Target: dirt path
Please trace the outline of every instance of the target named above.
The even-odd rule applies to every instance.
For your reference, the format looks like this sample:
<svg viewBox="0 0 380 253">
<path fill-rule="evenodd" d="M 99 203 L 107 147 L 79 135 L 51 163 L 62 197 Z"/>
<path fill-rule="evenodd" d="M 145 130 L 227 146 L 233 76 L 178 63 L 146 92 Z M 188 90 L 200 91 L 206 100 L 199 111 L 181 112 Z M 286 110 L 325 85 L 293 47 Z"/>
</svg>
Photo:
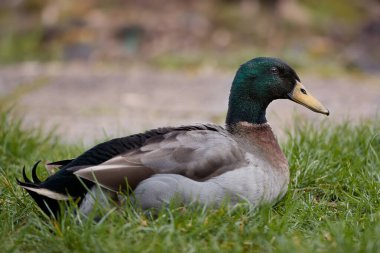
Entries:
<svg viewBox="0 0 380 253">
<path fill-rule="evenodd" d="M 170 125 L 178 125 L 199 122 L 213 122 L 223 124 L 226 111 L 228 94 L 234 73 L 211 70 L 203 70 L 196 73 L 166 72 L 142 68 L 103 67 L 91 65 L 52 65 L 24 64 L 19 66 L 3 67 L 0 71 L 0 107 L 18 100 L 16 113 L 24 116 L 26 127 L 42 125 L 46 129 L 57 128 L 57 132 L 67 142 L 84 142 L 87 146 L 106 136 L 113 137 L 142 131 L 146 129 Z M 293 116 L 296 115 L 318 123 L 322 120 L 337 122 L 347 118 L 356 122 L 360 119 L 373 117 L 380 112 L 380 79 L 365 77 L 340 77 L 328 78 L 299 73 L 305 86 L 331 110 L 331 116 L 327 118 L 289 101 L 276 101 L 269 107 L 268 118 L 279 137 L 283 139 L 284 129 L 294 125 Z"/>
</svg>

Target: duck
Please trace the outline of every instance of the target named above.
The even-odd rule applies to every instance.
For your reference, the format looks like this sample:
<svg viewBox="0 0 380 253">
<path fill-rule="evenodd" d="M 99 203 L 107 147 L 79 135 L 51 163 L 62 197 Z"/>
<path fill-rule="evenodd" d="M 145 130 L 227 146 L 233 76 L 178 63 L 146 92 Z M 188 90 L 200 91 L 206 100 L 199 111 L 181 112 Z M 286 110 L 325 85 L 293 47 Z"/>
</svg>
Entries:
<svg viewBox="0 0 380 253">
<path fill-rule="evenodd" d="M 57 217 L 61 213 L 60 203 L 69 201 L 76 203 L 80 212 L 88 214 L 93 208 L 97 198 L 103 203 L 102 196 L 114 198 L 124 194 L 133 198 L 133 202 L 144 210 L 159 209 L 166 206 L 176 198 L 184 206 L 196 203 L 207 206 L 219 206 L 227 199 L 230 204 L 246 201 L 255 207 L 278 202 L 287 192 L 289 181 L 289 164 L 266 118 L 267 107 L 273 101 L 279 99 L 288 99 L 304 106 L 317 113 L 329 116 L 329 110 L 306 89 L 296 72 L 286 63 L 278 58 L 264 57 L 257 57 L 241 65 L 237 71 L 231 87 L 225 126 L 213 124 L 196 124 L 152 129 L 145 132 L 110 140 L 99 144 L 86 151 L 74 159 L 64 160 L 48 164 L 48 166 L 58 168 L 56 172 L 42 181 L 37 176 L 38 161 L 32 168 L 30 180 L 23 167 L 23 181 L 17 180 L 19 186 L 26 190 L 45 214 Z"/>
</svg>

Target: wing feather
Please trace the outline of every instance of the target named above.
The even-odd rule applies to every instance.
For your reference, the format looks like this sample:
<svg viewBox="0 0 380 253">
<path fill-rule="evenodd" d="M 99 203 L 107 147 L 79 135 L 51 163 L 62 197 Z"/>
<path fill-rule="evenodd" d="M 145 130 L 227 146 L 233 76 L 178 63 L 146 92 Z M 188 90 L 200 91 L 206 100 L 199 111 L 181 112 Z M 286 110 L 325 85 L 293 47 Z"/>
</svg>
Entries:
<svg viewBox="0 0 380 253">
<path fill-rule="evenodd" d="M 233 138 L 222 128 L 218 128 L 217 131 L 205 129 L 177 129 L 164 134 L 152 137 L 139 147 L 116 156 L 100 164 L 78 169 L 76 168 L 74 174 L 88 180 L 99 183 L 105 187 L 112 190 L 119 190 L 125 187 L 125 181 L 127 180 L 130 187 L 133 189 L 143 180 L 155 174 L 169 173 L 174 174 L 180 174 L 195 180 L 202 181 L 238 167 L 245 161 L 244 156 L 244 152 Z"/>
</svg>

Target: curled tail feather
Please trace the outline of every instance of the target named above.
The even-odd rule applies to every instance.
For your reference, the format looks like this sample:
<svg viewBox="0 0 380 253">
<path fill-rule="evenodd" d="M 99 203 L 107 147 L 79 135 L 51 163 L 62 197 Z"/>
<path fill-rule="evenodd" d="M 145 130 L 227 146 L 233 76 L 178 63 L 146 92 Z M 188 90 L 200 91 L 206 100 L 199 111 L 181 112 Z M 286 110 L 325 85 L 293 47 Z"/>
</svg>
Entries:
<svg viewBox="0 0 380 253">
<path fill-rule="evenodd" d="M 50 216 L 57 216 L 60 210 L 59 201 L 64 200 L 69 200 L 69 196 L 56 192 L 52 191 L 48 189 L 40 187 L 41 181 L 37 175 L 37 167 L 40 162 L 41 161 L 37 161 L 34 165 L 32 169 L 32 181 L 26 176 L 25 167 L 24 165 L 23 170 L 23 176 L 24 182 L 19 181 L 21 180 L 16 179 L 18 184 L 19 185 L 28 192 L 30 196 L 34 199 L 43 212 Z"/>
</svg>

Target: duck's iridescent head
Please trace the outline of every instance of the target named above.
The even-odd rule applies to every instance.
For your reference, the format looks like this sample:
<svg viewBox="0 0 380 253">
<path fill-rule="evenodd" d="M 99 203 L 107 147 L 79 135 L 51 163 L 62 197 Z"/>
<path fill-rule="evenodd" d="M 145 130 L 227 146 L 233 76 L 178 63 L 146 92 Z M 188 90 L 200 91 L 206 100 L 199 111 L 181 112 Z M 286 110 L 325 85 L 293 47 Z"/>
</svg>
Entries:
<svg viewBox="0 0 380 253">
<path fill-rule="evenodd" d="M 302 105 L 316 112 L 329 115 L 329 111 L 316 99 L 304 87 L 295 71 L 288 65 L 284 62 L 275 58 L 259 57 L 251 60 L 242 65 L 237 72 L 231 89 L 229 104 L 229 109 L 227 117 L 227 124 L 232 124 L 241 121 L 245 121 L 258 124 L 266 122 L 265 111 L 270 102 L 276 99 L 289 99 Z"/>
</svg>

